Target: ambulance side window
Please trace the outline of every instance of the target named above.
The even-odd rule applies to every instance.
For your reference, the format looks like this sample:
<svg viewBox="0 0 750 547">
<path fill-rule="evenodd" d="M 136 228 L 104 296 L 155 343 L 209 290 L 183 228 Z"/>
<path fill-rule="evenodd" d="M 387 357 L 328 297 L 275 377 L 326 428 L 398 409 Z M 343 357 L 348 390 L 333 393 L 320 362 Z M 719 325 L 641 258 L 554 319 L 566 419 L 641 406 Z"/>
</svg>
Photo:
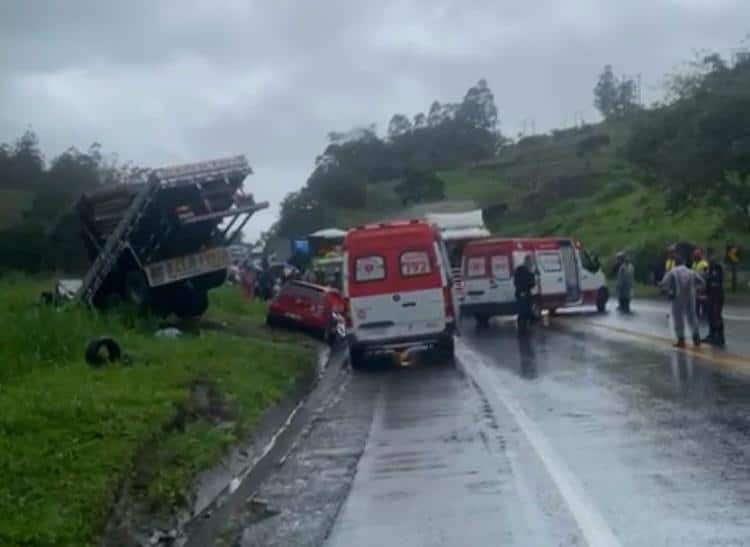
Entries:
<svg viewBox="0 0 750 547">
<path fill-rule="evenodd" d="M 491 257 L 491 265 L 493 277 L 499 280 L 507 280 L 511 278 L 510 261 L 508 255 L 496 255 Z"/>
<path fill-rule="evenodd" d="M 592 273 L 597 273 L 601 269 L 601 265 L 599 260 L 597 256 L 589 252 L 585 249 L 581 249 L 580 253 L 581 259 L 581 263 L 584 269 Z"/>
<path fill-rule="evenodd" d="M 548 272 L 557 272 L 562 271 L 562 264 L 559 252 L 543 252 L 538 254 L 539 262 L 543 271 Z"/>
<path fill-rule="evenodd" d="M 484 277 L 487 275 L 486 268 L 486 258 L 483 256 L 474 256 L 472 257 L 468 257 L 466 265 L 466 276 L 469 278 L 473 278 Z"/>
</svg>

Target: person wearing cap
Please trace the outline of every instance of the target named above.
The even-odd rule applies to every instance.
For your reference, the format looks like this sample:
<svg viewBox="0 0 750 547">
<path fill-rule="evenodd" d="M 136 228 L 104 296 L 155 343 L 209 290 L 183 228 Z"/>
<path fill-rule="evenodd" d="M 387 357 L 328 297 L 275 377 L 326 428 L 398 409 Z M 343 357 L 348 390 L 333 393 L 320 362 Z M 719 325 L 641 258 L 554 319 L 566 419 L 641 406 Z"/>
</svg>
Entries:
<svg viewBox="0 0 750 547">
<path fill-rule="evenodd" d="M 667 249 L 667 256 L 664 267 L 664 272 L 665 274 L 671 271 L 676 265 L 676 245 L 670 245 Z"/>
<path fill-rule="evenodd" d="M 704 258 L 703 251 L 699 248 L 695 248 L 693 255 L 692 270 L 702 277 L 705 282 L 709 266 L 708 261 Z M 696 296 L 696 314 L 699 319 L 703 320 L 707 317 L 706 308 L 706 294 L 704 289 L 698 289 Z"/>
<path fill-rule="evenodd" d="M 616 286 L 619 304 L 617 309 L 624 313 L 630 313 L 630 304 L 632 297 L 634 278 L 634 267 L 627 254 L 623 252 L 617 254 L 617 261 L 620 265 L 617 271 Z"/>
</svg>

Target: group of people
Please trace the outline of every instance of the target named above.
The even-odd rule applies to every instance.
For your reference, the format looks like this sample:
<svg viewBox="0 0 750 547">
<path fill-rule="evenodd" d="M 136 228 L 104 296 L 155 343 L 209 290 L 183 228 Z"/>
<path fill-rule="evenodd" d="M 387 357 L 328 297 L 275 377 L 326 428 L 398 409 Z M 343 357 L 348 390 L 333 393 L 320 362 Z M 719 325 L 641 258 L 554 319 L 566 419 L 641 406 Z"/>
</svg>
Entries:
<svg viewBox="0 0 750 547">
<path fill-rule="evenodd" d="M 658 284 L 671 300 L 673 323 L 678 347 L 684 347 L 686 336 L 686 322 L 694 343 L 697 347 L 703 342 L 722 347 L 725 345 L 724 328 L 722 316 L 724 301 L 723 278 L 723 268 L 713 248 L 708 250 L 708 258 L 705 257 L 701 249 L 694 249 L 690 268 L 684 254 L 678 253 L 675 247 L 670 247 L 664 267 L 664 275 Z M 630 302 L 632 298 L 634 278 L 634 267 L 627 253 L 619 253 L 616 260 L 615 271 L 618 300 L 618 308 L 621 312 L 630 313 Z M 699 328 L 699 318 L 705 318 L 709 326 L 709 334 L 701 340 Z"/>
<path fill-rule="evenodd" d="M 677 340 L 675 346 L 685 348 L 687 322 L 693 342 L 696 347 L 705 342 L 722 348 L 725 344 L 724 326 L 722 317 L 724 303 L 723 270 L 721 262 L 714 249 L 708 248 L 707 259 L 701 249 L 695 249 L 691 266 L 688 267 L 686 256 L 677 252 L 676 247 L 670 247 L 665 264 L 665 272 L 659 285 L 671 300 L 673 324 Z M 519 329 L 524 332 L 533 318 L 531 292 L 535 285 L 535 279 L 531 256 L 526 256 L 524 262 L 515 269 L 514 281 L 518 311 Z M 624 313 L 630 313 L 630 303 L 632 299 L 635 271 L 632 261 L 628 254 L 623 252 L 617 255 L 614 271 L 618 301 L 618 310 Z M 709 331 L 705 338 L 701 338 L 699 327 L 699 312 L 708 321 Z"/>
<path fill-rule="evenodd" d="M 672 314 L 675 333 L 677 338 L 676 347 L 685 347 L 685 324 L 686 320 L 691 332 L 694 345 L 698 346 L 703 342 L 722 347 L 725 345 L 724 326 L 722 317 L 724 302 L 723 275 L 723 267 L 714 249 L 708 249 L 708 260 L 699 249 L 694 250 L 692 267 L 688 267 L 686 257 L 671 247 L 665 265 L 665 273 L 659 285 L 668 295 L 672 303 Z M 709 332 L 706 338 L 701 339 L 699 330 L 698 313 L 699 306 L 708 322 Z"/>
</svg>

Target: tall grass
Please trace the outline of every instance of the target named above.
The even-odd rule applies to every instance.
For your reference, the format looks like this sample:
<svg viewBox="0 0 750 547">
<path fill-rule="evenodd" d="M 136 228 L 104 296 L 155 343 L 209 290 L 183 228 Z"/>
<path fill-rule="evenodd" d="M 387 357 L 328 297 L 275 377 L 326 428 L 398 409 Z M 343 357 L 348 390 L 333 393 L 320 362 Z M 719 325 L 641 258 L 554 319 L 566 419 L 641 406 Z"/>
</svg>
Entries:
<svg viewBox="0 0 750 547">
<path fill-rule="evenodd" d="M 0 493 L 0 545 L 49 546 L 88 546 L 96 543 L 122 485 L 138 474 L 148 477 L 147 486 L 133 489 L 134 498 L 153 510 L 165 510 L 184 501 L 187 486 L 198 471 L 215 461 L 228 444 L 249 431 L 266 407 L 281 398 L 299 376 L 313 365 L 312 350 L 298 341 L 266 340 L 259 336 L 243 338 L 217 332 L 186 335 L 174 340 L 154 337 L 157 321 L 122 310 L 102 314 L 74 305 L 59 310 L 39 304 L 39 293 L 48 283 L 13 276 L 0 280 Z M 233 417 L 229 429 L 201 419 L 182 428 L 169 428 L 196 382 L 210 382 L 231 405 Z M 88 339 L 105 334 L 112 335 L 132 357 L 132 365 L 110 364 L 97 370 L 86 365 L 82 356 Z M 238 292 L 226 290 L 211 300 L 218 313 L 228 309 L 236 313 L 235 318 L 257 328 L 264 314 L 257 304 L 238 303 Z M 148 462 L 147 470 L 134 467 L 138 462 Z"/>
</svg>

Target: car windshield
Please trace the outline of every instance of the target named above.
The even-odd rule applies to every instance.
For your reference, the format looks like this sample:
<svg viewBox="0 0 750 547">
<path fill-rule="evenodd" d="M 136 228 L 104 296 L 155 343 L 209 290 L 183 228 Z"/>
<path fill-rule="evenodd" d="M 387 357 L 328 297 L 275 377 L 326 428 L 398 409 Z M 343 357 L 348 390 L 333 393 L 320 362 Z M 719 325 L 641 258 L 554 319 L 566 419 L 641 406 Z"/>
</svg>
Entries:
<svg viewBox="0 0 750 547">
<path fill-rule="evenodd" d="M 750 0 L 222 0 L 0 0 L 0 547 L 433 547 L 659 547 L 750 547 Z"/>
</svg>

